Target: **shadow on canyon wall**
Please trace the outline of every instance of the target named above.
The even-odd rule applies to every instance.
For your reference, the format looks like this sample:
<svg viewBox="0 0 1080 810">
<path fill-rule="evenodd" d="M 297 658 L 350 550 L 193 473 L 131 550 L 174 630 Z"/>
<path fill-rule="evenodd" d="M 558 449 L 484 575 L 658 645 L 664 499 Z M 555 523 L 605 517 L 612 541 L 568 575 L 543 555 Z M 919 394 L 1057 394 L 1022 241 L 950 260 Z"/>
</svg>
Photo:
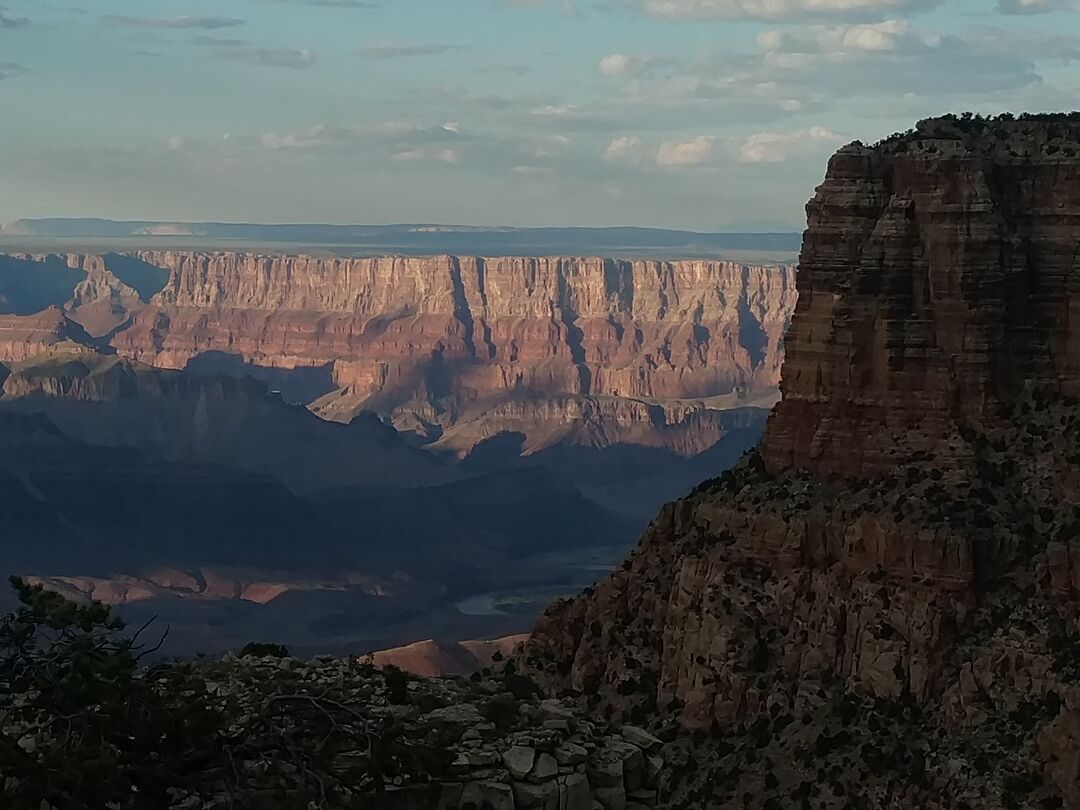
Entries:
<svg viewBox="0 0 1080 810">
<path fill-rule="evenodd" d="M 170 270 L 153 264 L 134 256 L 112 252 L 104 255 L 105 266 L 123 283 L 134 290 L 142 301 L 147 303 L 164 288 L 170 276 Z"/>
<path fill-rule="evenodd" d="M 0 314 L 29 315 L 37 313 L 51 306 L 62 306 L 71 299 L 74 288 L 86 277 L 83 271 L 68 267 L 65 258 L 60 256 L 49 256 L 40 261 L 33 261 L 0 254 Z"/>
<path fill-rule="evenodd" d="M 203 376 L 220 374 L 236 379 L 251 378 L 265 384 L 271 391 L 278 392 L 287 402 L 295 404 L 307 404 L 337 389 L 333 379 L 333 363 L 315 367 L 281 368 L 259 365 L 245 360 L 241 355 L 217 350 L 200 353 L 189 361 L 184 370 Z"/>
</svg>

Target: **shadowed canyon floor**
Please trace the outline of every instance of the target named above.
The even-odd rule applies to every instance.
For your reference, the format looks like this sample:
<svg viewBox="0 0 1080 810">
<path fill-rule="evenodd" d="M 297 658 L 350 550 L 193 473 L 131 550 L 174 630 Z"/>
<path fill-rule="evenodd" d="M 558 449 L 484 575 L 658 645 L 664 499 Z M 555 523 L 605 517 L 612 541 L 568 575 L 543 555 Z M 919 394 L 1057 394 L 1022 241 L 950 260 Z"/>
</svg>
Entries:
<svg viewBox="0 0 1080 810">
<path fill-rule="evenodd" d="M 144 251 L 131 253 L 0 255 L 0 411 L 8 479 L 6 564 L 69 595 L 117 604 L 135 621 L 156 615 L 172 627 L 172 651 L 221 650 L 258 638 L 286 642 L 298 652 L 367 651 L 433 637 L 453 642 L 525 631 L 549 600 L 578 590 L 615 566 L 632 539 L 661 505 L 728 467 L 758 441 L 778 383 L 782 335 L 795 304 L 792 269 L 707 260 L 673 262 L 592 258 L 383 257 L 358 259 L 188 251 Z"/>
</svg>

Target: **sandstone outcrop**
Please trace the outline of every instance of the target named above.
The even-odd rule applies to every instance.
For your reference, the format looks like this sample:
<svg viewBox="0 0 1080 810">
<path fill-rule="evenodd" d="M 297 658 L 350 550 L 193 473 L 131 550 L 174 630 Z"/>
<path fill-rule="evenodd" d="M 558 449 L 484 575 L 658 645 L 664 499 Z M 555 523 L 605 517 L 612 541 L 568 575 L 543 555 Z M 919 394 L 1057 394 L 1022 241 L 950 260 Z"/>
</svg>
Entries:
<svg viewBox="0 0 1080 810">
<path fill-rule="evenodd" d="M 1080 126 L 1076 121 L 944 119 L 870 149 L 857 144 L 840 151 L 812 204 L 780 404 L 770 420 L 762 452 L 662 512 L 622 569 L 577 599 L 556 604 L 541 621 L 519 658 L 552 694 L 579 693 L 596 708 L 650 728 L 669 741 L 660 799 L 668 807 L 955 808 L 1076 807 L 1077 700 L 1080 693 L 1080 413 L 1075 310 L 1080 273 L 1063 257 L 1076 238 L 1080 202 L 1074 193 Z"/>
<path fill-rule="evenodd" d="M 167 271 L 141 262 L 136 258 L 119 254 L 16 254 L 0 254 L 0 313 L 30 315 L 51 307 L 61 307 L 70 318 L 95 337 L 106 336 L 128 322 L 164 284 L 168 276 Z"/>
<path fill-rule="evenodd" d="M 795 305 L 792 269 L 784 266 L 763 267 L 713 260 L 661 261 L 572 258 L 388 257 L 361 259 L 148 250 L 129 254 L 0 254 L 0 311 L 26 316 L 49 306 L 59 307 L 90 335 L 108 341 L 121 356 L 156 367 L 256 377 L 326 419 L 348 423 L 363 410 L 373 410 L 422 443 L 461 455 L 499 431 L 526 429 L 528 453 L 559 444 L 606 447 L 615 444 L 643 444 L 690 457 L 714 445 L 722 431 L 723 410 L 770 401 L 776 390 L 782 358 L 781 339 Z M 27 359 L 38 346 L 9 347 L 10 360 Z"/>
<path fill-rule="evenodd" d="M 91 342 L 91 338 L 80 325 L 74 322 L 59 307 L 52 307 L 39 313 L 24 316 L 10 315 L 0 315 L 0 363 L 8 364 L 20 362 L 50 351 L 58 345 L 68 342 L 87 345 Z"/>
<path fill-rule="evenodd" d="M 250 369 L 321 370 L 326 374 L 307 394 L 335 392 L 316 403 L 316 410 L 332 418 L 348 418 L 363 406 L 399 420 L 419 422 L 430 436 L 520 392 L 563 401 L 573 397 L 616 398 L 637 401 L 702 400 L 735 392 L 776 388 L 782 356 L 780 341 L 794 305 L 791 270 L 712 261 L 668 262 L 562 258 L 491 258 L 462 257 L 346 259 L 191 253 L 141 253 L 138 260 L 171 271 L 168 283 L 130 327 L 115 336 L 112 343 L 122 355 L 154 365 L 179 368 L 234 356 Z M 565 408 L 557 418 L 569 422 Z"/>
<path fill-rule="evenodd" d="M 527 639 L 527 635 L 515 635 L 493 640 L 474 640 L 458 642 L 442 642 L 430 639 L 403 646 L 372 653 L 365 659 L 379 669 L 394 667 L 421 677 L 441 677 L 453 675 L 469 675 L 509 658 L 517 647 Z"/>
<path fill-rule="evenodd" d="M 773 417 L 762 452 L 772 470 L 795 466 L 848 475 L 887 469 L 897 462 L 892 449 L 920 444 L 938 453 L 959 422 L 993 420 L 997 406 L 1032 384 L 1076 396 L 1080 388 L 1080 275 L 1076 271 L 1077 187 L 1080 182 L 1080 161 L 1074 158 L 1078 123 L 969 122 L 965 129 L 953 121 L 923 121 L 912 134 L 870 148 L 856 143 L 839 151 L 808 209 L 808 226 L 800 261 L 798 313 L 787 341 L 782 400 Z"/>
</svg>

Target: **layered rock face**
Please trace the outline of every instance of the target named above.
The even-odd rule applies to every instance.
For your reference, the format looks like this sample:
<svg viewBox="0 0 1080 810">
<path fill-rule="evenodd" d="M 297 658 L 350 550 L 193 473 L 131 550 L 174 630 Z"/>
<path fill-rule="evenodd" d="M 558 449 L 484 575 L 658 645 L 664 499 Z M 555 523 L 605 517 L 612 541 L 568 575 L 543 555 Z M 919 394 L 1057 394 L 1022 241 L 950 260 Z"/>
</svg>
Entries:
<svg viewBox="0 0 1080 810">
<path fill-rule="evenodd" d="M 1080 807 L 1076 751 L 1080 749 L 1080 412 L 1074 307 L 1078 273 L 1062 259 L 1071 224 L 1074 242 L 1080 201 L 1065 185 L 1080 163 L 1059 141 L 1066 135 L 1080 144 L 1076 123 L 942 120 L 874 148 L 847 147 L 834 159 L 811 213 L 781 401 L 770 421 L 762 453 L 663 511 L 620 571 L 577 599 L 553 606 L 519 658 L 551 693 L 576 693 L 614 716 L 650 725 L 669 742 L 662 792 L 665 806 L 977 808 Z"/>
<path fill-rule="evenodd" d="M 573 258 L 388 257 L 365 259 L 153 251 L 129 254 L 0 254 L 0 316 L 28 317 L 56 307 L 87 333 L 74 339 L 110 345 L 123 357 L 162 368 L 255 377 L 326 419 L 345 422 L 370 409 L 424 443 L 461 455 L 497 433 L 525 428 L 529 452 L 564 443 L 603 447 L 629 442 L 689 456 L 711 447 L 724 431 L 722 411 L 735 407 L 771 405 L 779 379 L 782 336 L 795 305 L 792 269 L 706 260 L 674 262 Z M 0 341 L 0 362 L 26 360 L 44 348 L 24 321 L 5 326 L 12 339 Z"/>
<path fill-rule="evenodd" d="M 91 335 L 102 338 L 128 322 L 166 282 L 168 272 L 143 263 L 132 257 L 116 254 L 18 254 L 0 255 L 0 314 L 29 315 L 51 308 L 61 308 Z"/>
<path fill-rule="evenodd" d="M 1075 270 L 1080 162 L 1066 153 L 1077 134 L 1077 123 L 974 123 L 964 132 L 950 122 L 926 121 L 911 136 L 871 148 L 856 144 L 843 149 L 831 160 L 827 176 L 807 208 L 808 226 L 800 262 L 798 317 L 787 341 L 782 403 L 774 415 L 762 453 L 774 471 L 793 466 L 851 474 L 887 469 L 896 462 L 891 451 L 900 443 L 911 447 L 917 436 L 936 451 L 958 422 L 994 420 L 996 405 L 1031 384 L 1070 394 L 1080 393 L 1080 274 Z"/>
<path fill-rule="evenodd" d="M 347 259 L 187 253 L 143 253 L 139 261 L 171 270 L 168 283 L 131 327 L 114 337 L 113 344 L 122 355 L 155 365 L 178 368 L 219 355 L 239 356 L 249 367 L 327 370 L 326 390 L 338 389 L 314 407 L 329 417 L 347 419 L 363 407 L 445 428 L 488 404 L 489 398 L 525 391 L 545 396 L 632 398 L 642 400 L 701 399 L 748 389 L 770 389 L 778 383 L 781 356 L 780 340 L 794 305 L 791 270 L 714 262 L 632 262 L 600 259 L 463 257 Z"/>
<path fill-rule="evenodd" d="M 20 362 L 50 351 L 59 344 L 69 341 L 84 343 L 89 341 L 89 337 L 81 326 L 73 321 L 58 307 L 52 307 L 37 314 L 23 316 L 11 315 L 0 315 L 0 363 Z"/>
<path fill-rule="evenodd" d="M 484 369 L 458 383 L 481 394 L 524 386 L 537 391 L 639 397 L 699 397 L 728 392 L 737 385 L 776 385 L 780 366 L 779 343 L 793 304 L 790 271 L 715 262 L 631 262 L 599 259 L 434 257 L 428 258 L 325 259 L 234 254 L 146 253 L 139 259 L 171 270 L 170 279 L 140 323 L 116 341 L 117 347 L 135 356 L 151 351 L 158 364 L 182 366 L 203 351 L 237 351 L 254 363 L 289 363 L 302 366 L 337 363 L 336 382 L 368 392 L 391 391 L 432 358 L 478 361 Z"/>
</svg>

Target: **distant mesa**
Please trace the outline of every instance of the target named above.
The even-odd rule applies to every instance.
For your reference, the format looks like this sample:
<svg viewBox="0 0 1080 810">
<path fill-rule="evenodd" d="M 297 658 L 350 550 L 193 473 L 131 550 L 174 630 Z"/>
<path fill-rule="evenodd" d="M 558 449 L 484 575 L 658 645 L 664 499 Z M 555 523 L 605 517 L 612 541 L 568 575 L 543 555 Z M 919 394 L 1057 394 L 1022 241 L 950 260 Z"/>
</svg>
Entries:
<svg viewBox="0 0 1080 810">
<path fill-rule="evenodd" d="M 0 245 L 22 249 L 87 249 L 104 245 L 116 251 L 159 246 L 163 240 L 177 239 L 175 246 L 190 249 L 252 247 L 269 251 L 286 252 L 306 248 L 317 248 L 342 255 L 430 255 L 445 253 L 489 256 L 596 255 L 632 258 L 726 258 L 785 262 L 793 260 L 801 243 L 798 233 L 711 233 L 632 227 L 570 228 L 528 228 L 419 224 L 373 225 L 190 223 L 163 221 L 119 221 L 86 218 L 82 219 L 21 219 L 0 228 Z"/>
<path fill-rule="evenodd" d="M 160 224 L 158 225 L 152 225 L 136 229 L 132 234 L 134 236 L 187 236 L 192 237 L 201 235 L 198 229 L 187 225 L 173 224 Z"/>
</svg>

